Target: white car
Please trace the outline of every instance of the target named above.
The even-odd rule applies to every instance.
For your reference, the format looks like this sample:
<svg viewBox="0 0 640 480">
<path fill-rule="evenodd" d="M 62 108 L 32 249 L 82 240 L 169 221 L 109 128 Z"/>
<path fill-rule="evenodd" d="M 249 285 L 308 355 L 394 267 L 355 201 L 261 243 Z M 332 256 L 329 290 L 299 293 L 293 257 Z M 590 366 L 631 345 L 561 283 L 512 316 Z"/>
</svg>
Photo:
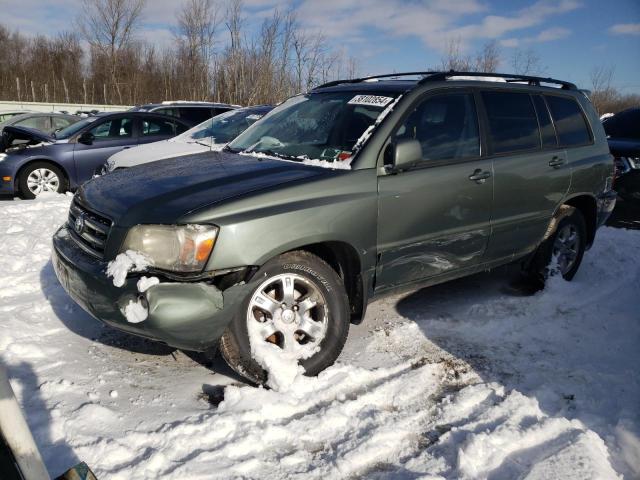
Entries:
<svg viewBox="0 0 640 480">
<path fill-rule="evenodd" d="M 243 108 L 232 110 L 216 116 L 171 139 L 139 146 L 133 148 L 120 151 L 109 158 L 105 167 L 104 173 L 164 159 L 210 151 L 220 150 L 228 143 L 271 110 L 274 106 L 264 105 Z"/>
</svg>

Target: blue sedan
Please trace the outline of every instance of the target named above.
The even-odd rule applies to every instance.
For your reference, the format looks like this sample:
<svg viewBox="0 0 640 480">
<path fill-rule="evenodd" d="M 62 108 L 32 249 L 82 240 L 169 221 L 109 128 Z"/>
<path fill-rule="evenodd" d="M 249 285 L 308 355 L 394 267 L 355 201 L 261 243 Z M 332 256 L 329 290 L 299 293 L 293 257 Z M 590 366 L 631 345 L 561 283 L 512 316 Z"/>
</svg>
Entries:
<svg viewBox="0 0 640 480">
<path fill-rule="evenodd" d="M 44 192 L 61 192 L 74 189 L 92 177 L 95 171 L 101 167 L 110 156 L 124 149 L 138 145 L 168 139 L 189 129 L 190 125 L 177 118 L 165 115 L 139 112 L 122 112 L 102 114 L 84 119 L 51 135 L 30 128 L 10 126 L 4 128 L 0 142 L 0 194 L 19 194 L 24 198 L 33 198 Z"/>
</svg>

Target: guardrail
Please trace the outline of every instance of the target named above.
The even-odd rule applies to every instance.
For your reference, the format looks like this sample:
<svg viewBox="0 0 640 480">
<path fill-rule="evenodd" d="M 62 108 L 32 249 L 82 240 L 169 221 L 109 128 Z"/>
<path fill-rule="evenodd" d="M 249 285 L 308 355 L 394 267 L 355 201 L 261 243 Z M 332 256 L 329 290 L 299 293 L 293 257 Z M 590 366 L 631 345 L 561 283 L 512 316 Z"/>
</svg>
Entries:
<svg viewBox="0 0 640 480">
<path fill-rule="evenodd" d="M 54 112 L 65 111 L 70 113 L 74 113 L 78 111 L 86 111 L 97 110 L 102 112 L 105 111 L 121 111 L 130 109 L 132 106 L 110 105 L 88 104 L 81 104 L 51 103 L 29 102 L 5 101 L 0 101 L 0 111 L 5 110 L 20 110 L 44 112 Z"/>
</svg>

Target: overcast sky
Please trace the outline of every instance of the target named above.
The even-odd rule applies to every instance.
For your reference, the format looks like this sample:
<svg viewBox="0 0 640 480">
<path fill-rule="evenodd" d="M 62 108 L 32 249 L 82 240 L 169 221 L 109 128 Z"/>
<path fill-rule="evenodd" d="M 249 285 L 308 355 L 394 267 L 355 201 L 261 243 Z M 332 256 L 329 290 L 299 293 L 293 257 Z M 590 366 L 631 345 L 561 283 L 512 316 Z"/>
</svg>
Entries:
<svg viewBox="0 0 640 480">
<path fill-rule="evenodd" d="M 447 39 L 458 38 L 470 54 L 486 41 L 495 39 L 499 42 L 504 58 L 508 59 L 516 48 L 533 48 L 547 67 L 547 75 L 574 81 L 584 87 L 589 88 L 589 72 L 598 65 L 615 67 L 614 83 L 626 93 L 640 93 L 640 0 L 557 0 L 551 1 L 485 0 L 244 0 L 248 28 L 258 28 L 260 22 L 277 8 L 283 11 L 293 7 L 305 29 L 322 31 L 334 46 L 343 47 L 358 60 L 363 74 L 424 69 L 438 65 Z M 82 9 L 82 0 L 0 0 L 0 23 L 24 33 L 51 35 L 63 30 L 72 29 L 72 21 Z M 147 0 L 141 37 L 161 46 L 171 42 L 175 14 L 182 0 Z M 504 62 L 500 70 L 509 71 L 509 62 Z"/>
</svg>

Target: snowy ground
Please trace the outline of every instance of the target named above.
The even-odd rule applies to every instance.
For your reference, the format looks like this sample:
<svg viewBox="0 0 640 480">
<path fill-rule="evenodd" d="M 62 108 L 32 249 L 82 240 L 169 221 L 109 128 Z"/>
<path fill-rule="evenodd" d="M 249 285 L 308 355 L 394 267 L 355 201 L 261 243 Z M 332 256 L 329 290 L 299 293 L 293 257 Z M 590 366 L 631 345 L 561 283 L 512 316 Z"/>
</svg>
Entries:
<svg viewBox="0 0 640 480">
<path fill-rule="evenodd" d="M 535 479 L 640 478 L 640 255 L 640 231 L 603 228 L 574 282 L 553 281 L 543 292 L 526 294 L 509 268 L 443 285 L 386 298 L 371 304 L 363 325 L 353 327 L 340 362 L 316 378 L 298 379 L 287 394 L 246 386 L 218 360 L 210 364 L 200 355 L 177 351 L 103 327 L 74 304 L 59 286 L 49 260 L 51 234 L 65 219 L 70 196 L 55 196 L 36 201 L 0 201 L 0 263 L 3 272 L 0 287 L 0 354 L 48 466 L 54 476 L 81 459 L 91 465 L 100 480 L 141 478 L 448 478 Z"/>
</svg>

